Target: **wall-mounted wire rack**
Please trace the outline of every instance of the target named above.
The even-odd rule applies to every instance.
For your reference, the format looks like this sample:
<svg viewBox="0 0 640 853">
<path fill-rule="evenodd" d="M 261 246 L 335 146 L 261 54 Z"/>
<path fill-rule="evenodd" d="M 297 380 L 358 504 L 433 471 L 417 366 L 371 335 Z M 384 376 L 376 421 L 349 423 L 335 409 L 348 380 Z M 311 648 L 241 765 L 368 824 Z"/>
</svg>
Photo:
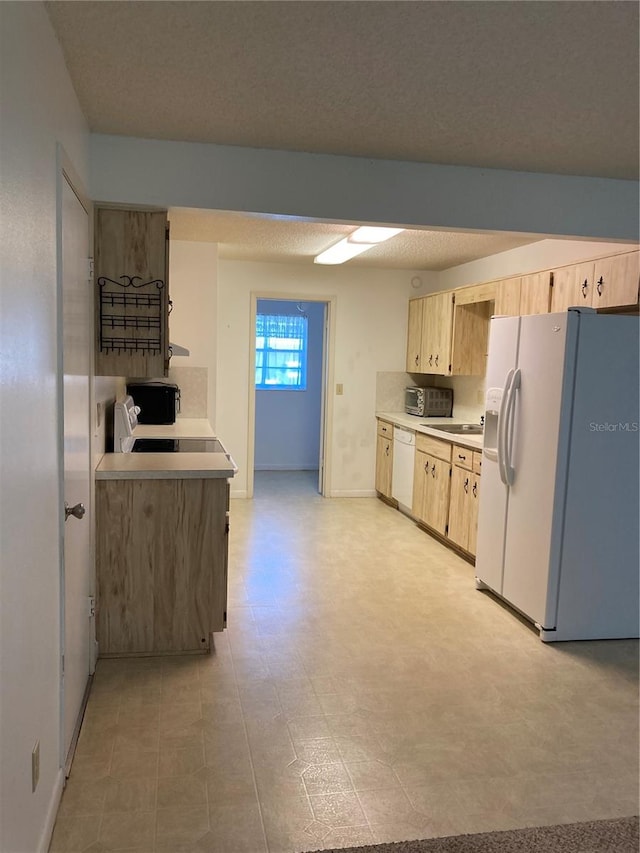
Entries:
<svg viewBox="0 0 640 853">
<path fill-rule="evenodd" d="M 166 348 L 164 340 L 165 326 L 164 304 L 165 300 L 165 283 L 160 279 L 144 282 L 140 276 L 132 276 L 122 275 L 119 281 L 106 277 L 98 277 L 99 295 L 99 317 L 100 351 L 106 353 L 157 355 L 162 353 Z"/>
</svg>

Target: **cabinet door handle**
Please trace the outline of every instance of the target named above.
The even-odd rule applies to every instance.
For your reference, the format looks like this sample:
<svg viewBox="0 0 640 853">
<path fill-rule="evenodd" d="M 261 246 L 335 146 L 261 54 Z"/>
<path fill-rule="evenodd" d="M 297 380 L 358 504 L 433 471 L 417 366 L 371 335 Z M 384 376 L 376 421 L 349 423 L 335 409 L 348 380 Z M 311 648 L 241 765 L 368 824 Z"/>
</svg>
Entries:
<svg viewBox="0 0 640 853">
<path fill-rule="evenodd" d="M 468 494 L 469 479 L 467 477 L 464 482 L 463 487 L 466 495 L 467 494 Z"/>
<path fill-rule="evenodd" d="M 434 463 L 431 469 L 432 477 L 435 478 L 436 474 L 436 467 Z"/>
<path fill-rule="evenodd" d="M 601 276 L 597 283 L 596 287 L 598 295 L 598 296 L 602 296 L 603 284 L 604 284 L 603 277 Z"/>
<path fill-rule="evenodd" d="M 585 279 L 582 284 L 581 287 L 583 298 L 587 298 L 588 286 L 588 281 L 589 280 Z"/>
<path fill-rule="evenodd" d="M 390 452 L 390 447 L 388 444 L 385 449 L 385 453 L 388 457 Z"/>
<path fill-rule="evenodd" d="M 415 365 L 418 366 L 419 364 L 419 354 L 416 354 L 415 359 Z"/>
<path fill-rule="evenodd" d="M 433 357 L 432 353 L 429 357 L 429 365 L 432 366 L 433 362 Z"/>
<path fill-rule="evenodd" d="M 472 492 L 475 499 L 477 496 L 477 481 L 475 481 L 472 488 Z"/>
<path fill-rule="evenodd" d="M 439 354 L 437 354 L 435 358 L 435 366 L 438 366 L 439 358 Z"/>
</svg>

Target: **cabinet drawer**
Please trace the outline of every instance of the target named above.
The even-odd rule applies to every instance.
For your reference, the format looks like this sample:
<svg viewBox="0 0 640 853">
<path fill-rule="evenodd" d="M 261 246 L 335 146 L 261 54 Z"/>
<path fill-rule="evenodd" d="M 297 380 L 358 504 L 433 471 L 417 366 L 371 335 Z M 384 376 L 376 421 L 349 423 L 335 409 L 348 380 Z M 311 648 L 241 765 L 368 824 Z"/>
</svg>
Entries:
<svg viewBox="0 0 640 853">
<path fill-rule="evenodd" d="M 451 444 L 421 433 L 416 433 L 416 449 L 422 452 L 427 453 L 437 458 L 450 462 L 451 460 Z"/>
<path fill-rule="evenodd" d="M 473 473 L 480 475 L 481 474 L 482 460 L 482 452 L 478 451 L 474 451 L 472 459 L 472 469 Z"/>
<path fill-rule="evenodd" d="M 377 433 L 380 437 L 393 438 L 393 425 L 390 423 L 382 420 L 378 420 Z"/>
<path fill-rule="evenodd" d="M 474 453 L 473 451 L 465 447 L 454 444 L 453 448 L 452 463 L 457 466 L 465 469 L 471 471 Z"/>
</svg>

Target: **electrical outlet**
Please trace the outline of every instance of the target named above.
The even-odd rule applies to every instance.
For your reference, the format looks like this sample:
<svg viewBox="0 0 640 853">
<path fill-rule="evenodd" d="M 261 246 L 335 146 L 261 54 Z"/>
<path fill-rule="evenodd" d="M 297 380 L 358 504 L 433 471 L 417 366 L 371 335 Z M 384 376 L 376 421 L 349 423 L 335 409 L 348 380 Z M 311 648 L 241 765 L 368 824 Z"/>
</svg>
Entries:
<svg viewBox="0 0 640 853">
<path fill-rule="evenodd" d="M 336 383 L 336 395 L 341 396 L 339 395 L 343 395 L 343 385 L 342 383 L 338 383 L 337 385 Z"/>
<path fill-rule="evenodd" d="M 40 746 L 39 741 L 37 741 L 32 751 L 31 763 L 32 777 L 32 792 L 35 792 L 39 781 L 40 769 Z"/>
</svg>

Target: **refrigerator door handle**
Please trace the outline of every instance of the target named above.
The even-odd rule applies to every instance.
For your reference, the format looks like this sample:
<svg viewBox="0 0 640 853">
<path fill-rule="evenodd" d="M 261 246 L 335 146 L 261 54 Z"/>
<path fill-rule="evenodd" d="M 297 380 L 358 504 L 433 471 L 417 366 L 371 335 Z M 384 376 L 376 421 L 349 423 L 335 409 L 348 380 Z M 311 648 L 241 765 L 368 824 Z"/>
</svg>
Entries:
<svg viewBox="0 0 640 853">
<path fill-rule="evenodd" d="M 516 392 L 521 388 L 521 371 L 518 367 L 513 374 L 509 390 L 505 413 L 504 436 L 504 453 L 503 460 L 506 484 L 512 486 L 515 479 L 515 470 L 512 464 L 513 434 L 514 428 L 514 419 Z"/>
<path fill-rule="evenodd" d="M 508 400 L 512 381 L 515 370 L 511 368 L 507 374 L 499 411 L 498 415 L 497 434 L 497 457 L 498 469 L 501 481 L 505 485 L 509 485 L 507 479 L 505 463 L 506 446 L 505 442 L 506 426 L 506 418 L 505 418 Z"/>
</svg>

